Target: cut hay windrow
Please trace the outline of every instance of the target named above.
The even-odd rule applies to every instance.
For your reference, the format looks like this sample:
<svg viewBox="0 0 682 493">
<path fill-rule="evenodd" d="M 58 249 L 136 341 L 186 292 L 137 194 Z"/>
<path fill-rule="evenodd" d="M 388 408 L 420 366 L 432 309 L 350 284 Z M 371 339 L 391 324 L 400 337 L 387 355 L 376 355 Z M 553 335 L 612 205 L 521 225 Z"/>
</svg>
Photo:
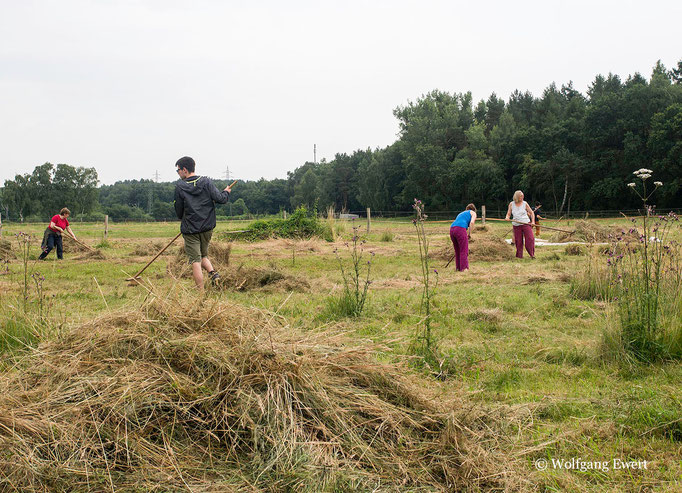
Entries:
<svg viewBox="0 0 682 493">
<path fill-rule="evenodd" d="M 472 235 L 472 239 L 469 244 L 469 256 L 470 260 L 481 261 L 495 261 L 512 259 L 514 256 L 514 249 L 507 244 L 504 240 L 495 235 L 482 233 Z M 447 262 L 454 257 L 454 247 L 449 239 L 439 244 L 434 243 L 430 257 Z"/>
<path fill-rule="evenodd" d="M 152 242 L 136 243 L 133 248 L 133 250 L 128 254 L 131 256 L 148 257 L 152 256 L 162 249 L 166 245 L 162 242 L 156 241 L 157 242 Z M 172 255 L 171 249 L 168 249 L 161 254 L 165 256 Z"/>
<path fill-rule="evenodd" d="M 572 227 L 576 232 L 572 234 L 561 232 L 556 233 L 551 240 L 554 242 L 563 242 L 578 241 L 590 243 L 608 242 L 617 237 L 629 238 L 633 240 L 638 240 L 638 233 L 635 232 L 631 233 L 627 230 L 621 227 L 605 226 L 594 221 L 584 220 L 577 220 Z"/>
<path fill-rule="evenodd" d="M 230 265 L 231 244 L 218 242 L 209 246 L 209 257 L 214 267 L 222 275 L 214 288 L 233 291 L 247 291 L 256 289 L 266 291 L 272 290 L 291 291 L 307 291 L 310 287 L 309 281 L 301 278 L 283 273 L 275 267 L 253 267 L 241 265 L 235 267 Z M 183 250 L 181 247 L 174 257 L 168 260 L 167 271 L 173 278 L 191 278 L 192 274 Z"/>
<path fill-rule="evenodd" d="M 479 445 L 466 439 L 466 428 L 424 396 L 412 382 L 404 377 L 405 368 L 378 362 L 371 356 L 375 348 L 348 348 L 325 333 L 315 337 L 292 334 L 291 329 L 271 324 L 272 316 L 234 304 L 214 304 L 204 307 L 155 299 L 138 311 L 108 315 L 81 326 L 57 340 L 43 343 L 13 369 L 0 375 L 0 491 L 303 491 L 454 491 L 499 487 Z"/>
<path fill-rule="evenodd" d="M 105 254 L 101 250 L 98 249 L 94 250 L 88 250 L 73 258 L 76 260 L 102 260 L 107 258 Z"/>
<path fill-rule="evenodd" d="M 68 254 L 75 253 L 84 253 L 92 251 L 92 248 L 88 248 L 86 245 L 75 241 L 68 235 L 64 234 L 62 236 L 63 252 Z"/>
<path fill-rule="evenodd" d="M 13 251 L 12 244 L 9 240 L 0 239 L 0 260 L 10 260 L 16 258 L 16 257 Z"/>
<path fill-rule="evenodd" d="M 310 284 L 304 279 L 294 276 L 288 275 L 275 268 L 259 268 L 243 266 L 226 270 L 221 273 L 221 278 L 218 283 L 218 287 L 222 289 L 238 291 L 246 291 L 255 289 L 270 290 L 295 291 L 305 291 L 310 288 Z"/>
</svg>

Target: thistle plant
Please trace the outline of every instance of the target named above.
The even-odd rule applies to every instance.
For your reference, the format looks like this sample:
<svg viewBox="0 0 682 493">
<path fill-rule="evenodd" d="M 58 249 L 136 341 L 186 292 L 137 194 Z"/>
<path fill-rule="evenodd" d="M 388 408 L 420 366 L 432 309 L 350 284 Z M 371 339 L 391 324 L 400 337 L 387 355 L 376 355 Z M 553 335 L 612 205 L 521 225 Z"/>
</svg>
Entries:
<svg viewBox="0 0 682 493">
<path fill-rule="evenodd" d="M 435 356 L 436 343 L 433 337 L 431 324 L 432 318 L 431 313 L 433 300 L 438 283 L 438 273 L 437 269 L 431 270 L 429 263 L 429 258 L 428 254 L 429 244 L 424 225 L 425 222 L 428 217 L 424 212 L 424 204 L 419 200 L 415 198 L 413 205 L 415 212 L 415 217 L 412 221 L 416 229 L 420 256 L 421 278 L 423 289 L 420 310 L 424 316 L 423 321 L 423 327 L 418 331 L 416 339 L 423 355 L 431 359 Z M 435 281 L 431 276 L 435 276 Z"/>
<path fill-rule="evenodd" d="M 367 300 L 368 290 L 371 283 L 370 277 L 372 262 L 370 258 L 374 256 L 374 252 L 369 252 L 370 259 L 365 260 L 365 254 L 364 247 L 366 241 L 360 239 L 358 232 L 359 228 L 355 225 L 353 228 L 352 247 L 350 243 L 344 243 L 350 254 L 350 268 L 346 268 L 337 248 L 334 250 L 342 276 L 344 284 L 344 290 L 340 298 L 332 300 L 333 310 L 347 316 L 359 317 L 362 313 Z"/>
<path fill-rule="evenodd" d="M 659 181 L 653 182 L 653 187 L 646 185 L 653 173 L 650 169 L 641 168 L 633 173 L 640 182 L 627 184 L 642 201 L 644 213 L 642 217 L 642 233 L 637 228 L 637 219 L 632 219 L 632 228 L 613 239 L 607 263 L 613 270 L 613 278 L 617 284 L 617 298 L 622 344 L 629 353 L 639 360 L 650 361 L 664 357 L 682 356 L 682 332 L 680 328 L 682 293 L 680 286 L 680 245 L 668 239 L 672 229 L 679 226 L 679 217 L 672 212 L 666 215 L 657 215 L 654 207 L 648 203 L 654 192 L 663 184 Z"/>
</svg>

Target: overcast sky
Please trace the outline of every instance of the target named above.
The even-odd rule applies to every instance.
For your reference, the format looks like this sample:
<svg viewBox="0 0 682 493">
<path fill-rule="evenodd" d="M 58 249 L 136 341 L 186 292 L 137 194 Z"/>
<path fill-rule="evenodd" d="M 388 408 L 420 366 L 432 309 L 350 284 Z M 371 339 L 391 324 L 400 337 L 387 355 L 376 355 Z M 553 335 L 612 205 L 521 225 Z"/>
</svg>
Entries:
<svg viewBox="0 0 682 493">
<path fill-rule="evenodd" d="M 475 102 L 493 92 L 506 99 L 515 88 L 539 94 L 548 84 L 572 82 L 583 93 L 597 73 L 613 72 L 623 77 L 638 71 L 647 76 L 658 58 L 670 69 L 682 56 L 679 22 L 682 17 L 682 1 L 486 1 L 289 1 L 62 0 L 56 1 L 0 0 L 0 183 L 45 162 L 95 167 L 103 184 L 122 179 L 152 178 L 157 170 L 162 181 L 175 180 L 174 162 L 184 154 L 196 158 L 198 173 L 221 178 L 227 165 L 235 177 L 245 179 L 285 177 L 287 172 L 313 158 L 313 145 L 317 143 L 317 160 L 357 149 L 383 147 L 395 141 L 398 127 L 391 110 L 435 88 L 450 92 L 472 92 Z"/>
</svg>

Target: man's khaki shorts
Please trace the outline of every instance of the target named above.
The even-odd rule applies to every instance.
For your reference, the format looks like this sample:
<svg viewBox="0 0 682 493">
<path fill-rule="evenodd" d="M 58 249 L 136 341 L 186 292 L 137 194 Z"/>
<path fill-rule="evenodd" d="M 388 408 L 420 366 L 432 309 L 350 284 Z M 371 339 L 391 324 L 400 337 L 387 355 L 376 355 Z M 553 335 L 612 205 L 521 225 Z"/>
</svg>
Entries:
<svg viewBox="0 0 682 493">
<path fill-rule="evenodd" d="M 188 258 L 190 264 L 197 262 L 201 262 L 202 258 L 207 257 L 209 244 L 212 237 L 212 230 L 211 230 L 200 233 L 192 234 L 183 234 L 185 246 L 185 252 Z"/>
</svg>

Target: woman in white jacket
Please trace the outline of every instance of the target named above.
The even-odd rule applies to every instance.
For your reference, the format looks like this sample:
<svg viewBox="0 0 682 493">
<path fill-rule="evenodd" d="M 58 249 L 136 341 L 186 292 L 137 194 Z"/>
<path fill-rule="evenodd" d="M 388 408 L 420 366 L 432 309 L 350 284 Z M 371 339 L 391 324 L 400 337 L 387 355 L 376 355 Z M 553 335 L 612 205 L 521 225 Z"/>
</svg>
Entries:
<svg viewBox="0 0 682 493">
<path fill-rule="evenodd" d="M 516 258 L 523 258 L 523 254 L 524 242 L 526 250 L 531 258 L 535 258 L 533 229 L 532 228 L 535 224 L 533 211 L 524 199 L 524 195 L 522 191 L 518 190 L 513 194 L 513 201 L 510 202 L 505 220 L 512 220 L 514 240 L 516 248 Z"/>
</svg>

